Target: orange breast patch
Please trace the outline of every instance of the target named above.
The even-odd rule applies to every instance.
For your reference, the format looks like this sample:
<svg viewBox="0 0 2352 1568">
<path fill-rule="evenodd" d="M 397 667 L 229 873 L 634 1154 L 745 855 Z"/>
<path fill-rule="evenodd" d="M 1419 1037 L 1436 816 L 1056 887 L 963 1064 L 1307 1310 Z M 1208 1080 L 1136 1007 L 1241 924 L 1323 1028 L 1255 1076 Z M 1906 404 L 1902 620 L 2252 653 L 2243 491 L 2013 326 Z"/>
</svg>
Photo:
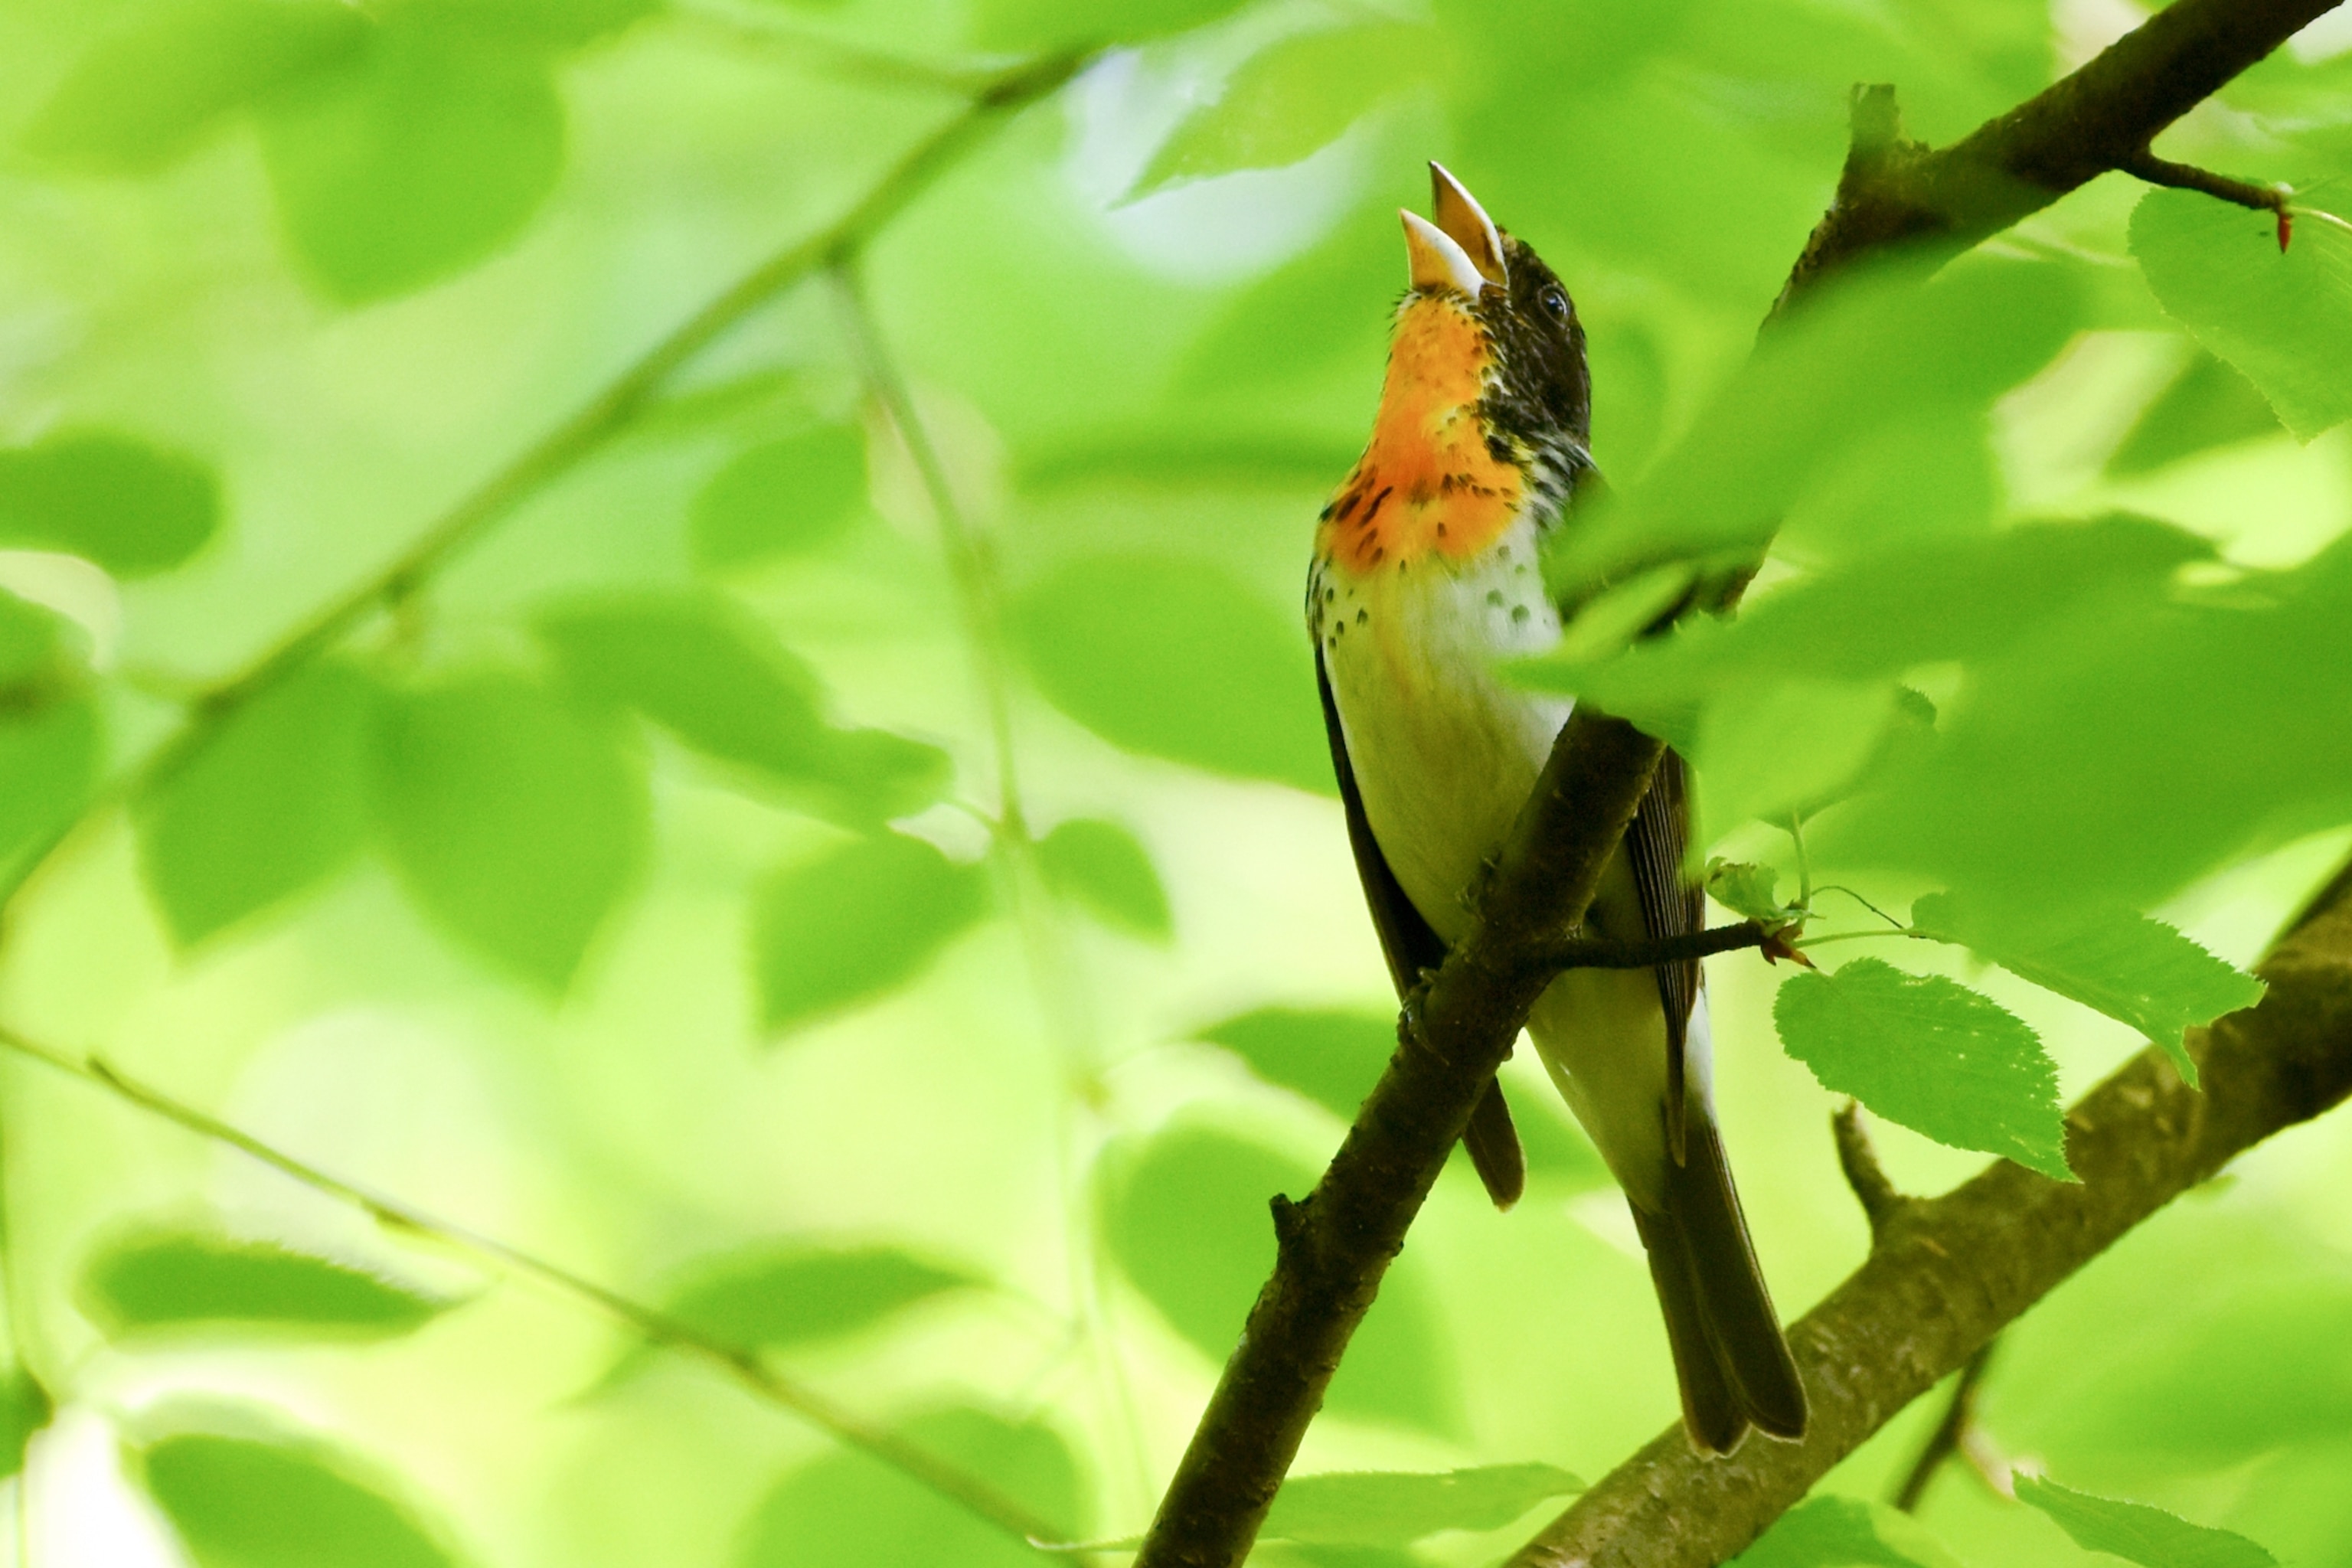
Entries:
<svg viewBox="0 0 2352 1568">
<path fill-rule="evenodd" d="M 1359 574 L 1434 553 L 1459 561 L 1482 552 L 1506 528 L 1521 503 L 1522 478 L 1515 464 L 1496 459 L 1488 450 L 1476 412 L 1488 351 L 1480 328 L 1457 303 L 1442 297 L 1423 297 L 1409 304 L 1398 322 L 1372 437 L 1364 453 L 1325 512 L 1318 532 L 1318 550 Z"/>
</svg>

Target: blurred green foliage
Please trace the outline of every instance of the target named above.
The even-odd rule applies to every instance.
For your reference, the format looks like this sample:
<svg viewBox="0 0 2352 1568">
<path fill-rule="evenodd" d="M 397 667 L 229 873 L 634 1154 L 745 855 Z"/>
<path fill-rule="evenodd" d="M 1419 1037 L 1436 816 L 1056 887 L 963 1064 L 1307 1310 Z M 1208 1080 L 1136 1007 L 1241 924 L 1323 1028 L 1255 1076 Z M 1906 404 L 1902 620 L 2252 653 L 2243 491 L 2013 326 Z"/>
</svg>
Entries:
<svg viewBox="0 0 2352 1568">
<path fill-rule="evenodd" d="M 628 0 L 23 0 L 0 18 L 0 1028 L 103 1058 L 448 1226 L 382 1224 L 14 1059 L 0 1063 L 4 1559 L 236 1564 L 1028 1563 L 1007 1507 L 1074 1540 L 1139 1528 L 1273 1257 L 1268 1198 L 1303 1195 L 1395 1044 L 1391 990 L 1349 864 L 1296 604 L 1312 518 L 1363 440 L 1403 265 L 1393 217 L 1439 157 L 1568 281 L 1591 342 L 1595 454 L 1612 486 L 1545 564 L 1578 613 L 1559 650 L 1518 673 L 1631 716 L 1685 749 L 1726 907 L 1843 939 L 1813 973 L 1714 961 L 1717 1083 L 1760 1252 L 1790 1317 L 1852 1268 L 1864 1239 L 1822 1131 L 1827 1085 L 1879 1110 L 1895 1178 L 1937 1187 L 1989 1151 L 2063 1175 L 2060 1105 L 2147 1038 L 2162 1046 L 2260 994 L 2245 966 L 2351 840 L 2352 232 L 2324 208 L 2352 163 L 2352 55 L 2314 38 L 2267 59 L 2167 135 L 2166 154 L 2311 192 L 2283 256 L 2270 215 L 2106 179 L 1934 275 L 1881 268 L 1755 335 L 1839 170 L 1852 82 L 1895 81 L 1914 133 L 1945 143 L 2038 89 L 2125 24 L 2041 0 L 1472 3 Z M 1982 1392 L 1990 1433 L 2091 1489 L 2019 1489 L 2066 1527 L 1949 1473 L 1912 1521 L 1881 1506 L 1935 1413 L 1905 1415 L 1740 1562 L 2070 1568 L 2122 1542 L 2250 1537 L 2311 1568 L 2352 1568 L 2347 1134 L 2323 1123 L 2145 1226 L 2012 1332 Z M 1450 1170 L 1344 1363 L 1259 1561 L 1434 1568 L 1502 1557 L 1527 1519 L 1671 1420 L 1675 1396 L 1643 1262 L 1598 1156 L 1524 1061 L 1505 1070 L 1532 1179 L 1507 1218 Z M 632 1282 L 764 1407 L 613 1323 L 603 1283 Z M 1754 571 L 1740 610 L 1628 645 L 1692 580 Z M 909 444 L 875 395 L 876 373 L 908 384 L 926 440 Z M 1076 78 L 998 74 L 1066 49 Z"/>
</svg>

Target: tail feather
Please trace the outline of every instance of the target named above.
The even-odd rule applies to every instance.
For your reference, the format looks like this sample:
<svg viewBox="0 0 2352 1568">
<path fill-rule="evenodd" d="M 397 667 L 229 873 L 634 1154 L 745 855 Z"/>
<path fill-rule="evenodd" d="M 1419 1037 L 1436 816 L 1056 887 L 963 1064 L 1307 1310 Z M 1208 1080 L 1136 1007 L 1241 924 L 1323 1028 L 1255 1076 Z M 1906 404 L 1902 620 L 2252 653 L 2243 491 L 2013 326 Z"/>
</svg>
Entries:
<svg viewBox="0 0 2352 1568">
<path fill-rule="evenodd" d="M 1662 1206 L 1655 1213 L 1633 1210 L 1656 1285 L 1681 1386 L 1685 1426 L 1695 1445 L 1708 1452 L 1729 1453 L 1750 1424 L 1779 1438 L 1802 1438 L 1809 1415 L 1804 1390 L 1754 1256 L 1717 1130 L 1696 1104 L 1688 1124 L 1688 1159 L 1680 1167 L 1668 1163 Z"/>
<path fill-rule="evenodd" d="M 1499 1082 L 1489 1081 L 1463 1135 L 1464 1144 L 1492 1201 L 1500 1211 L 1511 1208 L 1525 1192 L 1526 1158 Z"/>
</svg>

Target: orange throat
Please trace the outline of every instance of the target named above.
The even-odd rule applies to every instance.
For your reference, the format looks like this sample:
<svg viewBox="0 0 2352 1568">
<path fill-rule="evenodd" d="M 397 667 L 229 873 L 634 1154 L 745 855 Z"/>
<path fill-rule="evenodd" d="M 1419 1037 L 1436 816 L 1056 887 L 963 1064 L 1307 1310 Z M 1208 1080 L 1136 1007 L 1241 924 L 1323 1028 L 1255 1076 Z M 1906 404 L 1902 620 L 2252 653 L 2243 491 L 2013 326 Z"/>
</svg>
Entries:
<svg viewBox="0 0 2352 1568">
<path fill-rule="evenodd" d="M 1358 574 L 1418 561 L 1433 552 L 1452 561 L 1464 561 L 1485 551 L 1508 525 L 1522 501 L 1523 477 L 1515 464 L 1493 457 L 1476 412 L 1489 352 L 1480 327 L 1458 302 L 1446 296 L 1420 295 L 1408 301 L 1396 324 L 1386 377 L 1370 442 L 1321 519 L 1317 552 Z"/>
</svg>

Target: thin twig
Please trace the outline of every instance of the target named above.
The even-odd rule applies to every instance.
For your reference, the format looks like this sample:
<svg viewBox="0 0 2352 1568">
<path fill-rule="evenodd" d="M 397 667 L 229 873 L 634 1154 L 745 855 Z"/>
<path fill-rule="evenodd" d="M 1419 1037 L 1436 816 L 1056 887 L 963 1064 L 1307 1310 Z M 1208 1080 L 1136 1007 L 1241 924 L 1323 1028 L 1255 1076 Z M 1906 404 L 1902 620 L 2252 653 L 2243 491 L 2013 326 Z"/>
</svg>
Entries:
<svg viewBox="0 0 2352 1568">
<path fill-rule="evenodd" d="M 208 1140 L 232 1147 L 314 1191 L 358 1209 L 386 1228 L 429 1237 L 593 1307 L 652 1344 L 710 1364 L 760 1398 L 805 1419 L 1024 1543 L 1060 1538 L 1055 1528 L 998 1490 L 769 1368 L 755 1351 L 705 1333 L 692 1325 L 514 1246 L 367 1190 L 293 1156 L 93 1057 L 81 1058 L 0 1025 L 0 1047 L 87 1083 Z"/>
<path fill-rule="evenodd" d="M 1633 941 L 1577 937 L 1533 948 L 1527 955 L 1528 963 L 1552 973 L 1574 969 L 1646 969 L 1769 944 L 1774 934 L 1752 920 L 1674 937 Z"/>
<path fill-rule="evenodd" d="M 1841 1170 L 1870 1225 L 1874 1243 L 1890 1223 L 1910 1202 L 1885 1174 L 1862 1121 L 1859 1103 L 1850 1100 L 1832 1116 L 1832 1128 Z"/>
<path fill-rule="evenodd" d="M 1947 1459 L 1962 1449 L 1972 1428 L 1977 1393 L 2000 1341 L 1994 1338 L 1978 1349 L 1960 1369 L 1942 1417 L 1927 1440 L 1892 1500 L 1894 1507 L 1906 1513 L 1916 1512 L 1930 1482 Z"/>
</svg>

